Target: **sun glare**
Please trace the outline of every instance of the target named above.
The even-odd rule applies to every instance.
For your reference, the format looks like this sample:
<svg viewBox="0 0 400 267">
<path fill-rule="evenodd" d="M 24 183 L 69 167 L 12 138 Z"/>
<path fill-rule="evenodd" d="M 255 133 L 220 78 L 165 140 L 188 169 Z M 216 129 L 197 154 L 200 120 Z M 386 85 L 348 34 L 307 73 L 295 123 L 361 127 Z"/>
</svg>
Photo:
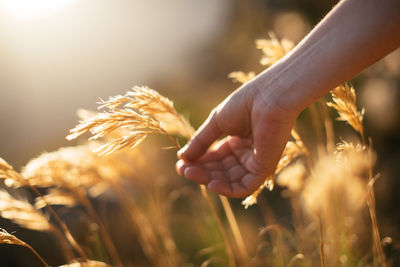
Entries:
<svg viewBox="0 0 400 267">
<path fill-rule="evenodd" d="M 26 20 L 36 19 L 48 16 L 61 11 L 75 2 L 77 0 L 0 0 L 1 8 L 12 17 L 17 19 Z"/>
</svg>

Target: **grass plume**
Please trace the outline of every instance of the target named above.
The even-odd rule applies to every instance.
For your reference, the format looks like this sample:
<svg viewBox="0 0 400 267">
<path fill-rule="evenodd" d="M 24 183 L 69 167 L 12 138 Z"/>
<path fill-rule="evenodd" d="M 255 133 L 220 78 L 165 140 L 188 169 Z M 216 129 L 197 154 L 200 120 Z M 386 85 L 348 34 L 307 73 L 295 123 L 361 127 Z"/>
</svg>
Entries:
<svg viewBox="0 0 400 267">
<path fill-rule="evenodd" d="M 273 32 L 270 32 L 269 35 L 270 39 L 260 39 L 256 40 L 256 47 L 262 51 L 263 55 L 260 60 L 260 64 L 264 66 L 269 66 L 273 64 L 292 50 L 294 46 L 293 42 L 289 40 L 284 38 L 279 40 Z"/>
<path fill-rule="evenodd" d="M 0 244 L 9 244 L 21 246 L 28 248 L 46 267 L 49 266 L 46 262 L 31 246 L 14 235 L 9 233 L 5 230 L 0 228 Z"/>
</svg>

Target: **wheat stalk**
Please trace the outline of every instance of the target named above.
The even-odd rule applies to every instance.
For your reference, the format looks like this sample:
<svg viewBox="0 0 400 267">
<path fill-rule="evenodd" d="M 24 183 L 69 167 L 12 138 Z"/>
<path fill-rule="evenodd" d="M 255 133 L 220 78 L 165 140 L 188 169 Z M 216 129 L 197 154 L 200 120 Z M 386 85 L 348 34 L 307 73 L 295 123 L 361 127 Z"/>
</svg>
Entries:
<svg viewBox="0 0 400 267">
<path fill-rule="evenodd" d="M 46 267 L 49 266 L 46 262 L 30 245 L 25 242 L 21 240 L 15 236 L 9 233 L 4 229 L 0 228 L 0 243 L 3 244 L 9 244 L 21 246 L 28 248 Z"/>
<path fill-rule="evenodd" d="M 83 121 L 70 131 L 70 133 L 66 138 L 70 140 L 74 139 L 83 134 L 89 132 L 93 135 L 89 140 L 95 140 L 105 136 L 121 128 L 129 129 L 129 133 L 119 138 L 113 140 L 100 147 L 97 151 L 101 154 L 108 154 L 126 147 L 133 148 L 142 142 L 148 136 L 155 133 L 159 133 L 167 135 L 174 145 L 178 146 L 174 139 L 171 138 L 171 134 L 179 134 L 189 139 L 194 131 L 188 122 L 182 116 L 178 114 L 173 106 L 173 102 L 167 98 L 162 96 L 154 90 L 147 87 L 135 87 L 123 96 L 110 97 L 107 101 L 101 101 L 99 108 L 106 108 L 109 110 L 96 115 Z"/>
<path fill-rule="evenodd" d="M 56 188 L 50 188 L 46 195 L 39 197 L 38 196 L 35 200 L 35 204 L 34 205 L 36 209 L 41 209 L 47 206 L 48 205 L 61 205 L 69 207 L 73 207 L 77 204 L 77 200 L 70 193 L 60 189 Z"/>
<path fill-rule="evenodd" d="M 61 227 L 64 232 L 64 236 L 68 241 L 78 252 L 82 257 L 86 259 L 87 255 L 73 237 L 65 223 L 61 220 L 57 214 L 53 209 L 46 201 L 46 200 L 42 195 L 31 182 L 36 185 L 40 185 L 53 186 L 54 183 L 47 180 L 43 181 L 42 179 L 30 179 L 25 177 L 17 172 L 13 170 L 12 166 L 7 163 L 3 160 L 0 160 L 0 169 L 2 170 L 0 174 L 0 178 L 4 179 L 5 185 L 11 187 L 18 188 L 22 186 L 27 186 L 38 196 L 37 200 L 43 203 L 46 207 Z M 60 241 L 66 253 L 66 256 L 70 259 L 72 259 L 72 255 L 68 249 L 64 242 L 63 236 L 60 231 L 57 227 L 52 227 L 53 232 Z M 31 207 L 29 208 L 31 211 L 35 208 Z M 25 203 L 25 206 L 30 205 L 29 203 Z M 39 214 L 41 214 L 38 210 Z"/>
<path fill-rule="evenodd" d="M 114 139 L 99 148 L 101 155 L 106 154 L 110 154 L 117 150 L 126 147 L 132 148 L 136 146 L 152 133 L 160 133 L 166 135 L 174 146 L 179 150 L 180 147 L 171 135 L 176 134 L 189 138 L 193 135 L 194 130 L 190 123 L 176 111 L 171 100 L 161 95 L 154 90 L 147 87 L 133 87 L 132 92 L 128 92 L 123 96 L 110 97 L 107 101 L 100 101 L 100 108 L 107 108 L 109 112 L 104 112 L 82 121 L 73 129 L 67 137 L 69 141 L 89 131 L 93 135 L 90 139 L 96 139 L 105 136 L 122 128 L 128 129 L 129 133 L 121 138 Z M 226 250 L 232 267 L 234 264 L 233 255 L 232 250 L 221 220 L 204 186 L 200 185 L 201 191 L 213 214 L 216 219 L 226 245 Z M 131 137 L 142 131 L 147 131 L 138 137 Z"/>
<path fill-rule="evenodd" d="M 260 64 L 265 66 L 269 66 L 273 64 L 288 53 L 294 47 L 294 43 L 289 40 L 284 38 L 279 40 L 274 33 L 270 32 L 269 35 L 270 39 L 262 39 L 256 40 L 256 45 L 257 49 L 259 49 L 263 52 L 263 56 L 260 60 Z"/>
<path fill-rule="evenodd" d="M 228 78 L 232 79 L 234 83 L 235 82 L 238 82 L 244 84 L 256 77 L 255 72 L 253 72 L 245 73 L 241 71 L 236 71 L 234 72 L 230 72 L 232 73 L 228 74 Z"/>
<path fill-rule="evenodd" d="M 11 220 L 21 226 L 28 229 L 39 231 L 52 231 L 52 227 L 47 218 L 40 212 L 34 208 L 31 204 L 26 201 L 18 200 L 5 191 L 0 191 L 0 216 L 7 219 Z"/>
<path fill-rule="evenodd" d="M 361 135 L 364 142 L 364 133 L 363 124 L 362 124 L 365 111 L 363 108 L 361 111 L 357 111 L 356 100 L 356 96 L 354 88 L 347 83 L 343 85 L 338 86 L 331 91 L 332 98 L 333 102 L 327 102 L 328 106 L 333 108 L 338 111 L 339 116 L 337 120 L 348 122 L 352 127 L 355 130 Z"/>
<path fill-rule="evenodd" d="M 368 143 L 364 132 L 363 121 L 365 111 L 363 108 L 361 111 L 357 110 L 356 101 L 356 94 L 354 88 L 350 86 L 346 83 L 335 88 L 331 92 L 333 102 L 328 102 L 327 105 L 335 109 L 339 114 L 338 120 L 345 121 L 351 125 L 353 129 L 359 133 L 363 144 L 360 149 L 366 149 L 368 154 L 371 154 L 371 148 L 368 147 Z M 376 253 L 380 263 L 384 266 L 386 266 L 386 260 L 383 252 L 378 224 L 376 216 L 375 203 L 375 196 L 373 188 L 374 181 L 372 165 L 368 172 L 368 196 L 367 200 L 372 226 L 372 231 L 374 252 Z M 338 148 L 343 150 L 344 146 Z"/>
</svg>

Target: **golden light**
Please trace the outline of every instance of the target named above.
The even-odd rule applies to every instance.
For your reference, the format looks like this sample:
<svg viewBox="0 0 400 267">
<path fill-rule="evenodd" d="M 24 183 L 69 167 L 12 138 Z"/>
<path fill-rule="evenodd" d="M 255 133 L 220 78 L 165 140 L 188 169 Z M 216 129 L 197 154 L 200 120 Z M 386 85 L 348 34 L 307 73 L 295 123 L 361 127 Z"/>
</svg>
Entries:
<svg viewBox="0 0 400 267">
<path fill-rule="evenodd" d="M 0 0 L 0 4 L 7 14 L 16 19 L 27 20 L 36 19 L 48 16 L 56 13 L 61 11 L 75 2 L 77 0 Z"/>
</svg>

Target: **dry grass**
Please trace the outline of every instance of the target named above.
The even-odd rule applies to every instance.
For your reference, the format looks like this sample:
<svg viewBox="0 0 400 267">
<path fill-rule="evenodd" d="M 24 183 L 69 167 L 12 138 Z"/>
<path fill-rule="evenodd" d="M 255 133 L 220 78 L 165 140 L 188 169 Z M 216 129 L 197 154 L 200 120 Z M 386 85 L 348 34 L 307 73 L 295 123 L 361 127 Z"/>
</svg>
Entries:
<svg viewBox="0 0 400 267">
<path fill-rule="evenodd" d="M 11 220 L 16 223 L 22 227 L 33 230 L 40 231 L 52 231 L 52 227 L 45 216 L 38 210 L 33 207 L 29 202 L 17 199 L 13 197 L 5 191 L 0 191 L 0 216 L 7 219 Z"/>
<path fill-rule="evenodd" d="M 348 122 L 353 128 L 355 130 L 363 136 L 364 136 L 363 124 L 362 124 L 365 111 L 364 110 L 358 111 L 356 104 L 356 96 L 355 91 L 353 87 L 346 83 L 335 88 L 331 92 L 333 102 L 327 102 L 327 106 L 334 108 L 339 114 L 338 120 Z"/>
<path fill-rule="evenodd" d="M 131 266 L 183 266 L 188 263 L 197 266 L 321 266 L 385 266 L 386 262 L 381 243 L 375 208 L 373 167 L 376 160 L 364 131 L 363 124 L 364 111 L 357 110 L 355 89 L 345 83 L 331 91 L 332 101 L 326 103 L 340 114 L 338 120 L 347 122 L 360 136 L 360 143 L 343 141 L 333 147 L 332 140 L 312 145 L 318 147 L 325 146 L 327 151 L 335 151 L 330 155 L 324 155 L 306 146 L 299 134 L 293 130 L 274 174 L 266 178 L 262 186 L 242 202 L 246 209 L 258 202 L 259 211 L 266 217 L 266 225 L 258 232 L 251 213 L 233 209 L 226 198 L 210 196 L 203 185 L 200 191 L 196 191 L 182 181 L 178 182 L 168 176 L 174 161 L 146 155 L 146 151 L 137 146 L 152 134 L 163 134 L 175 148 L 179 148 L 175 135 L 188 139 L 193 135 L 194 129 L 187 120 L 176 111 L 172 101 L 148 87 L 135 87 L 125 94 L 100 101 L 99 106 L 103 111 L 98 113 L 80 110 L 81 121 L 66 138 L 72 140 L 86 133 L 92 134 L 88 143 L 43 154 L 32 160 L 18 173 L 5 160 L 0 159 L 0 177 L 6 186 L 15 189 L 29 187 L 36 195 L 35 204 L 15 198 L 6 191 L 0 191 L 0 216 L 13 222 L 23 228 L 55 234 L 67 256 L 62 266 Z M 69 230 L 70 226 L 61 220 L 52 206 L 61 206 L 68 211 L 81 206 L 87 214 L 87 222 L 96 238 L 95 245 L 79 244 Z M 289 199 L 293 216 L 292 225 L 294 230 L 280 224 L 269 207 L 262 194 L 264 189 L 273 190 L 275 182 L 283 190 L 281 194 Z M 261 65 L 270 65 L 277 61 L 294 47 L 293 43 L 285 39 L 279 40 L 271 33 L 269 40 L 257 40 L 256 45 L 263 53 Z M 133 231 L 143 254 L 140 259 L 124 256 L 122 250 L 127 245 L 113 235 L 119 227 Z M 117 226 L 108 227 L 108 222 L 94 205 L 98 196 L 111 196 L 121 209 L 116 212 Z M 46 265 L 45 261 L 26 243 L 5 231 L 1 231 L 0 242 L 27 247 Z M 229 75 L 235 82 L 246 83 L 255 77 L 255 73 L 234 72 Z M 370 214 L 371 228 L 363 218 L 363 214 L 368 209 Z M 332 128 L 318 128 L 332 138 Z M 167 166 L 159 174 L 154 167 L 161 168 L 162 162 L 168 162 Z M 373 242 L 372 249 L 366 245 L 371 238 Z M 52 219 L 44 212 L 46 208 L 51 213 Z M 196 251 L 188 252 L 191 244 Z M 372 230 L 372 238 L 366 234 Z M 201 195 L 205 201 L 199 201 Z"/>
<path fill-rule="evenodd" d="M 260 64 L 264 66 L 269 66 L 273 64 L 292 50 L 294 46 L 293 42 L 287 39 L 278 40 L 274 33 L 270 32 L 269 35 L 270 39 L 262 39 L 256 40 L 256 45 L 257 49 L 259 49 L 263 52 L 263 56 L 260 60 Z"/>
<path fill-rule="evenodd" d="M 40 255 L 28 244 L 18 238 L 14 235 L 10 234 L 5 230 L 0 228 L 0 243 L 3 244 L 8 244 L 13 245 L 22 246 L 27 248 L 34 253 L 37 258 L 46 266 L 48 266 L 48 265 Z"/>
</svg>

